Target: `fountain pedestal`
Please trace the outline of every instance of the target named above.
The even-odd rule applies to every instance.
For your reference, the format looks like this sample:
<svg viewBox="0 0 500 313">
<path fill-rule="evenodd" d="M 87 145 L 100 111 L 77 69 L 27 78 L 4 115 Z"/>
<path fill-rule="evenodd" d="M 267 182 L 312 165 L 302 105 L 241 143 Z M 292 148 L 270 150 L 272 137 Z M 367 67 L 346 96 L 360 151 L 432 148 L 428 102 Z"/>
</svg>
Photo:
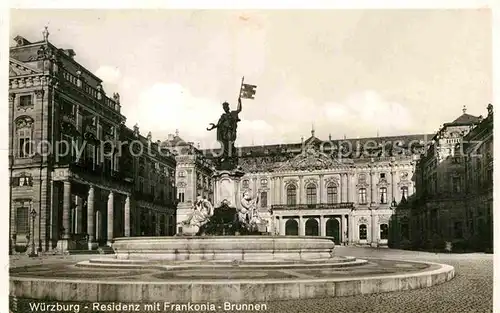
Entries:
<svg viewBox="0 0 500 313">
<path fill-rule="evenodd" d="M 241 180 L 245 173 L 238 169 L 229 171 L 227 170 L 218 171 L 212 176 L 214 180 L 214 206 L 219 207 L 225 204 L 231 207 L 239 208 L 240 204 L 239 198 L 241 197 L 240 192 L 239 184 Z"/>
</svg>

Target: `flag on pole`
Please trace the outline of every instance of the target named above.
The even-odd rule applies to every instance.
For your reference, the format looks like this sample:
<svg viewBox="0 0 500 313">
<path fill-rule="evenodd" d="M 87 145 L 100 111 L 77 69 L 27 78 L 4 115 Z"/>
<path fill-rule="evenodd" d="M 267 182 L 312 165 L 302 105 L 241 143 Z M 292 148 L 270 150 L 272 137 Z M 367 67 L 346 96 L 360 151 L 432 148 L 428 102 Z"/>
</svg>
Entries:
<svg viewBox="0 0 500 313">
<path fill-rule="evenodd" d="M 254 99 L 254 98 L 256 91 L 257 85 L 243 84 L 242 83 L 240 93 L 240 97 L 246 99 Z"/>
</svg>

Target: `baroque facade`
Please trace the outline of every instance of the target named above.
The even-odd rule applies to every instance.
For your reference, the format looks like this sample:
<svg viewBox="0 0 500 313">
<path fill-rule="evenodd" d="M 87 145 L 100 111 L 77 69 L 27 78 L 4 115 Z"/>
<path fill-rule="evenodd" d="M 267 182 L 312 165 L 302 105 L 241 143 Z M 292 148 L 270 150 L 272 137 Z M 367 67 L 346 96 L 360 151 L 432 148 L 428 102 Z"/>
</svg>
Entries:
<svg viewBox="0 0 500 313">
<path fill-rule="evenodd" d="M 333 236 L 337 243 L 381 246 L 388 245 L 389 222 L 396 204 L 414 194 L 414 184 L 411 179 L 414 173 L 415 161 L 426 145 L 427 135 L 420 135 L 334 140 L 323 141 L 315 137 L 313 129 L 310 138 L 297 144 L 287 144 L 243 147 L 237 148 L 239 156 L 239 165 L 245 174 L 239 181 L 241 194 L 245 191 L 249 191 L 255 196 L 259 197 L 259 214 L 268 221 L 268 231 L 274 234 L 285 235 Z M 178 211 L 178 221 L 184 220 L 191 207 L 194 196 L 204 195 L 198 187 L 204 184 L 193 177 L 201 177 L 208 182 L 213 171 L 209 162 L 204 167 L 199 165 L 200 170 L 195 171 L 194 154 L 189 159 L 189 167 L 177 157 L 177 183 L 181 179 L 186 185 L 178 185 L 179 189 L 189 187 L 185 189 L 189 198 L 183 206 L 179 202 Z M 197 150 L 200 160 L 210 161 L 220 151 Z M 194 169 L 188 173 L 187 168 Z"/>
<path fill-rule="evenodd" d="M 492 248 L 493 222 L 492 214 L 493 208 L 493 106 L 489 104 L 487 118 L 467 114 L 465 108 L 462 115 L 452 122 L 446 123 L 433 137 L 429 148 L 417 163 L 415 177 L 417 193 L 406 202 L 399 206 L 393 219 L 395 232 L 393 240 L 396 247 L 411 248 L 464 250 L 480 250 Z"/>
<path fill-rule="evenodd" d="M 15 37 L 16 45 L 10 48 L 9 71 L 9 113 L 10 233 L 11 244 L 16 251 L 22 251 L 30 245 L 39 252 L 54 250 L 89 249 L 109 245 L 113 238 L 121 236 L 171 234 L 175 233 L 175 156 L 167 150 L 161 153 L 157 143 L 152 143 L 151 138 L 140 136 L 138 129 L 129 129 L 124 125 L 125 117 L 120 112 L 120 98 L 116 92 L 111 99 L 107 96 L 102 86 L 102 81 L 78 63 L 73 50 L 57 48 L 49 42 L 47 28 L 43 33 L 43 41 L 31 42 L 20 36 Z M 140 154 L 133 153 L 130 147 L 131 141 L 153 148 L 154 153 Z"/>
</svg>

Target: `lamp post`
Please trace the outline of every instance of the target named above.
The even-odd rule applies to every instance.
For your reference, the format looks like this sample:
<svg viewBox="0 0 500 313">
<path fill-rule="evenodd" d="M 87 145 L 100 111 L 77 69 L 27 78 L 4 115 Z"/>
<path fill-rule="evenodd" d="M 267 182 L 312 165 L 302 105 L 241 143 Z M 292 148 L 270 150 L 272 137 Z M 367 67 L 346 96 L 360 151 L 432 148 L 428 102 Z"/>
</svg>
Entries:
<svg viewBox="0 0 500 313">
<path fill-rule="evenodd" d="M 30 257 L 34 257 L 38 256 L 36 252 L 35 245 L 35 221 L 37 214 L 36 210 L 33 208 L 31 209 L 30 215 L 32 219 L 32 226 L 31 245 L 31 251 L 29 255 Z"/>
</svg>

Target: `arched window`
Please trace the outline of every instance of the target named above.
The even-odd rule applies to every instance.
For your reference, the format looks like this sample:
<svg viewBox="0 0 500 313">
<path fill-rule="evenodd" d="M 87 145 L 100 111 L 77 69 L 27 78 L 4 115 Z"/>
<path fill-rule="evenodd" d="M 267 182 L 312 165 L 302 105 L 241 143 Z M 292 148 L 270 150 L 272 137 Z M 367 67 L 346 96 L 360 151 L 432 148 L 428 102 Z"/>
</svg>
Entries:
<svg viewBox="0 0 500 313">
<path fill-rule="evenodd" d="M 327 203 L 330 204 L 337 203 L 338 201 L 338 190 L 337 186 L 331 184 L 327 186 Z"/>
<path fill-rule="evenodd" d="M 287 188 L 287 205 L 296 205 L 297 190 L 295 185 L 289 185 Z"/>
<path fill-rule="evenodd" d="M 359 204 L 367 204 L 366 189 L 367 188 L 361 188 L 358 190 L 358 194 L 359 198 L 358 200 Z"/>
<path fill-rule="evenodd" d="M 359 224 L 359 239 L 362 240 L 366 240 L 367 238 L 367 226 L 365 224 L 361 224 L 360 226 Z"/>
<path fill-rule="evenodd" d="M 34 152 L 32 139 L 33 129 L 33 125 L 34 121 L 31 117 L 27 116 L 24 116 L 17 118 L 15 122 L 16 126 L 17 146 L 17 156 L 20 158 L 27 158 L 32 157 Z"/>
<path fill-rule="evenodd" d="M 380 239 L 388 239 L 389 233 L 389 228 L 387 224 L 381 224 L 380 227 Z"/>
<path fill-rule="evenodd" d="M 262 207 L 267 207 L 267 192 L 261 192 L 260 200 L 261 206 Z"/>
<path fill-rule="evenodd" d="M 309 184 L 306 189 L 306 200 L 307 204 L 316 204 L 317 202 L 317 190 L 315 185 L 313 184 Z"/>
<path fill-rule="evenodd" d="M 387 189 L 386 187 L 382 187 L 379 189 L 380 197 L 380 203 L 382 204 L 386 204 L 387 202 Z"/>
<path fill-rule="evenodd" d="M 400 189 L 402 197 L 401 200 L 407 200 L 408 198 L 408 187 L 406 186 L 404 186 Z"/>
</svg>

